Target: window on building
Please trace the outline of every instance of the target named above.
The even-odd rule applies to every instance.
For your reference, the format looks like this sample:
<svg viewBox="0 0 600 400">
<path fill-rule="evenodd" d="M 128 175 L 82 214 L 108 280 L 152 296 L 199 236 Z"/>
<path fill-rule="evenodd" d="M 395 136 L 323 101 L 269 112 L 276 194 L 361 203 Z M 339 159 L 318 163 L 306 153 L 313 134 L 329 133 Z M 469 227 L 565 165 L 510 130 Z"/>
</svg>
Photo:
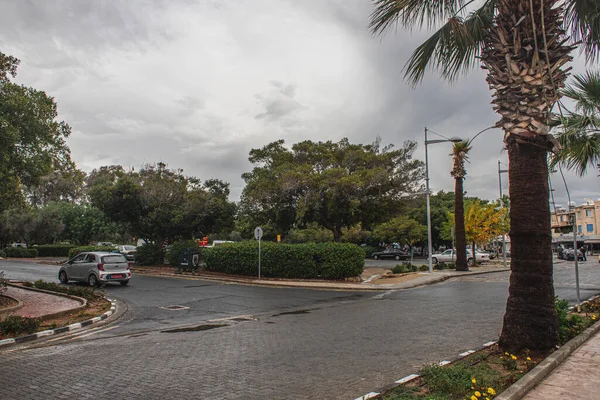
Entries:
<svg viewBox="0 0 600 400">
<path fill-rule="evenodd" d="M 585 211 L 586 213 L 586 217 L 592 217 L 592 210 L 587 210 Z"/>
<path fill-rule="evenodd" d="M 588 233 L 593 232 L 594 228 L 593 230 L 593 224 L 587 224 L 586 229 Z"/>
<path fill-rule="evenodd" d="M 581 217 L 581 213 L 579 210 L 577 213 L 577 219 L 580 219 Z"/>
<path fill-rule="evenodd" d="M 560 217 L 560 222 L 564 222 L 564 217 L 562 214 Z"/>
<path fill-rule="evenodd" d="M 582 231 L 582 225 L 578 225 L 578 233 L 580 233 L 581 235 Z"/>
</svg>

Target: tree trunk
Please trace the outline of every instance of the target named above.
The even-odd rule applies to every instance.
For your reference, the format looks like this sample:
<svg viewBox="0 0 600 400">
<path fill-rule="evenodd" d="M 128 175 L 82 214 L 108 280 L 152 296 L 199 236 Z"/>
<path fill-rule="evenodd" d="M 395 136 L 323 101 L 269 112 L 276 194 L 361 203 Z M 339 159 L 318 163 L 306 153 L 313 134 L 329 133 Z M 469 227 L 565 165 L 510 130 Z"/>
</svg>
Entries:
<svg viewBox="0 0 600 400">
<path fill-rule="evenodd" d="M 466 251 L 466 238 L 464 216 L 464 203 L 463 182 L 463 178 L 456 177 L 455 180 L 455 224 L 456 250 L 456 271 L 468 271 Z"/>
<path fill-rule="evenodd" d="M 342 231 L 340 227 L 336 226 L 335 225 L 332 229 L 334 236 L 334 241 L 339 243 L 340 242 L 341 242 L 342 235 Z"/>
<path fill-rule="evenodd" d="M 473 262 L 472 264 L 474 267 L 477 263 L 475 249 L 476 243 L 474 242 L 473 241 L 472 246 Z"/>
<path fill-rule="evenodd" d="M 507 141 L 509 159 L 509 190 L 511 202 L 510 213 L 510 231 L 512 260 L 509 293 L 499 345 L 504 351 L 517 352 L 526 348 L 531 350 L 552 348 L 558 343 L 558 325 L 554 299 L 553 274 L 551 241 L 547 159 L 545 148 L 538 143 L 518 143 L 510 136 Z"/>
</svg>

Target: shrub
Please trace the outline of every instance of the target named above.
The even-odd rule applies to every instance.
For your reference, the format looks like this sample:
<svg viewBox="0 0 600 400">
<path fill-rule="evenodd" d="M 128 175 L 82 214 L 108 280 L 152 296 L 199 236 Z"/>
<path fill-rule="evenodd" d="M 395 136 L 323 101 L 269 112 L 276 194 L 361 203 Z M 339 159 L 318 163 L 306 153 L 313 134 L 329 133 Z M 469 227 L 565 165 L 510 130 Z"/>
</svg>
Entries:
<svg viewBox="0 0 600 400">
<path fill-rule="evenodd" d="M 111 252 L 116 251 L 116 248 L 111 246 L 82 246 L 78 247 L 74 247 L 68 250 L 68 258 L 70 259 L 77 255 L 78 254 L 84 252 Z"/>
<path fill-rule="evenodd" d="M 310 278 L 339 279 L 360 275 L 364 267 L 364 254 L 361 248 L 357 245 L 345 243 L 331 243 L 279 244 L 271 242 L 266 242 L 261 244 L 261 276 L 287 278 Z M 207 270 L 244 275 L 258 275 L 258 245 L 256 241 L 238 242 L 201 250 Z"/>
<path fill-rule="evenodd" d="M 15 247 L 8 247 L 4 249 L 5 257 L 26 258 L 36 258 L 38 253 L 36 249 L 25 248 Z"/>
<path fill-rule="evenodd" d="M 455 269 L 456 267 L 456 263 L 452 262 L 448 263 L 445 263 L 445 268 L 450 269 Z"/>
<path fill-rule="evenodd" d="M 8 315 L 2 320 L 0 320 L 0 332 L 7 335 L 26 334 L 33 334 L 39 327 L 42 321 L 38 318 L 32 318 L 24 317 L 17 315 Z"/>
<path fill-rule="evenodd" d="M 0 249 L 0 257 L 6 258 L 4 257 L 6 257 L 6 253 L 5 253 L 4 249 Z"/>
<path fill-rule="evenodd" d="M 419 271 L 424 272 L 428 271 L 429 269 L 428 265 L 422 265 L 419 267 Z"/>
<path fill-rule="evenodd" d="M 0 271 L 0 295 L 1 295 L 5 292 L 7 285 L 7 281 L 4 277 L 4 271 Z"/>
<path fill-rule="evenodd" d="M 363 246 L 361 246 L 361 249 L 363 249 L 365 253 L 365 258 L 370 258 L 373 253 L 382 251 L 382 248 L 377 246 L 367 245 Z"/>
<path fill-rule="evenodd" d="M 57 245 L 41 245 L 36 247 L 39 257 L 69 257 L 69 250 L 78 246 L 67 244 Z"/>
<path fill-rule="evenodd" d="M 438 264 L 434 264 L 433 267 L 434 270 L 443 270 L 445 267 L 444 263 L 436 263 Z"/>
<path fill-rule="evenodd" d="M 60 284 L 52 282 L 47 282 L 43 280 L 38 280 L 33 283 L 33 287 L 39 289 L 62 293 L 84 298 L 88 300 L 92 300 L 103 296 L 102 292 L 90 287 L 80 286 L 64 286 Z"/>
<path fill-rule="evenodd" d="M 149 243 L 138 247 L 137 246 L 136 263 L 140 265 L 162 265 L 164 262 L 164 253 L 162 247 L 158 244 Z"/>
<path fill-rule="evenodd" d="M 402 264 L 398 264 L 391 269 L 392 273 L 397 274 L 404 273 L 408 272 L 407 266 Z"/>
<path fill-rule="evenodd" d="M 568 300 L 561 300 L 555 297 L 555 303 L 559 325 L 559 340 L 562 345 L 589 327 L 594 321 L 576 314 L 569 314 L 568 304 Z"/>
<path fill-rule="evenodd" d="M 181 252 L 188 248 L 192 248 L 199 249 L 199 247 L 195 241 L 189 240 L 183 240 L 181 241 L 177 241 L 172 244 L 166 254 L 166 258 L 168 263 L 173 266 L 178 266 L 179 261 L 178 259 Z"/>
</svg>

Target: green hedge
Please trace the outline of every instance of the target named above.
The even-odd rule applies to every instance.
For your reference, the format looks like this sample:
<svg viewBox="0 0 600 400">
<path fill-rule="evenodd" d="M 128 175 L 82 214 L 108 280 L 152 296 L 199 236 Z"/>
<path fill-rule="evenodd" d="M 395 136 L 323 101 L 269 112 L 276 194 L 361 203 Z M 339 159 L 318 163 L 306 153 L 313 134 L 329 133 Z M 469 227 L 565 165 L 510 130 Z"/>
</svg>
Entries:
<svg viewBox="0 0 600 400">
<path fill-rule="evenodd" d="M 35 249 L 37 249 L 39 257 L 68 257 L 70 249 L 77 247 L 76 245 L 64 244 L 62 245 L 44 245 L 36 246 Z"/>
<path fill-rule="evenodd" d="M 157 244 L 149 243 L 151 244 L 145 244 L 137 247 L 136 262 L 137 264 L 146 266 L 151 265 L 162 265 L 164 262 L 164 252 L 161 246 Z"/>
<path fill-rule="evenodd" d="M 34 248 L 7 247 L 2 251 L 5 253 L 6 257 L 25 258 L 33 258 L 37 257 L 38 253 L 36 249 Z"/>
<path fill-rule="evenodd" d="M 79 247 L 75 247 L 70 249 L 68 253 L 68 258 L 70 259 L 77 255 L 78 254 L 84 252 L 111 252 L 116 251 L 116 248 L 111 246 L 81 246 Z"/>
<path fill-rule="evenodd" d="M 297 279 L 301 278 L 341 279 L 360 275 L 363 271 L 364 265 L 364 252 L 359 246 L 347 243 L 323 243 L 287 244 L 266 242 L 261 244 L 261 276 Z M 255 276 L 258 272 L 258 243 L 254 241 L 232 243 L 202 250 L 202 255 L 207 270 L 233 274 L 248 275 Z"/>
</svg>

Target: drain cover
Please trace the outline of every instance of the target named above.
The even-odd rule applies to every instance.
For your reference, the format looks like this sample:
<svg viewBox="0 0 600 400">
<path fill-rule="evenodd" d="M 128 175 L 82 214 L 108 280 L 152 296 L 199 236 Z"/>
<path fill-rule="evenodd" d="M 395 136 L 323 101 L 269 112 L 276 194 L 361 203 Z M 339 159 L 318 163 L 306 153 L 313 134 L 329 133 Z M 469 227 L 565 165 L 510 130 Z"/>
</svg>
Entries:
<svg viewBox="0 0 600 400">
<path fill-rule="evenodd" d="M 179 305 L 172 305 L 168 306 L 162 306 L 158 308 L 169 310 L 185 310 L 190 308 L 190 307 Z"/>
</svg>

